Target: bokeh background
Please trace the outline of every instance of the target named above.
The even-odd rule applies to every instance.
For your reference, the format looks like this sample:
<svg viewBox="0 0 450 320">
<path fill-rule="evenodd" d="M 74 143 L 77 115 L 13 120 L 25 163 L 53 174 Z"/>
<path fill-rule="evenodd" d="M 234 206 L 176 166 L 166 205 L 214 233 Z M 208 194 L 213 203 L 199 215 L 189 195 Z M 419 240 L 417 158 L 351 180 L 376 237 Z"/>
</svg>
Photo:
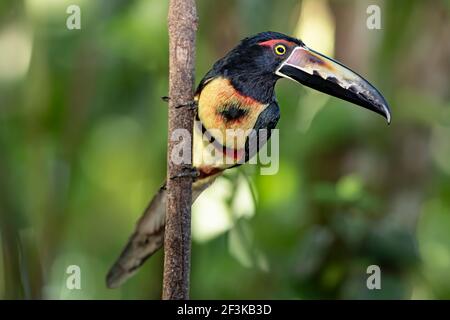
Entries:
<svg viewBox="0 0 450 320">
<path fill-rule="evenodd" d="M 394 120 L 389 127 L 379 115 L 283 80 L 275 88 L 282 111 L 280 123 L 280 169 L 276 175 L 261 176 L 257 167 L 248 165 L 230 172 L 201 197 L 194 208 L 191 289 L 191 298 L 356 299 L 361 298 L 450 299 L 450 1 L 273 0 L 216 1 L 198 0 L 199 22 L 197 49 L 197 83 L 213 63 L 245 36 L 270 29 L 302 38 L 307 45 L 341 61 L 373 82 L 390 102 Z M 120 289 L 110 290 L 105 287 L 104 275 L 121 250 L 148 201 L 166 176 L 167 105 L 159 98 L 167 94 L 168 80 L 167 0 L 1 0 L 0 13 L 0 299 L 159 299 L 161 290 L 163 258 L 161 251 L 149 260 L 139 273 Z M 66 7 L 72 3 L 81 6 L 81 30 L 66 29 Z M 80 265 L 82 290 L 66 289 L 66 268 L 71 265 Z M 373 3 L 381 7 L 381 31 L 366 28 L 367 7 Z M 366 289 L 367 268 L 372 263 L 381 267 L 381 290 Z"/>
</svg>

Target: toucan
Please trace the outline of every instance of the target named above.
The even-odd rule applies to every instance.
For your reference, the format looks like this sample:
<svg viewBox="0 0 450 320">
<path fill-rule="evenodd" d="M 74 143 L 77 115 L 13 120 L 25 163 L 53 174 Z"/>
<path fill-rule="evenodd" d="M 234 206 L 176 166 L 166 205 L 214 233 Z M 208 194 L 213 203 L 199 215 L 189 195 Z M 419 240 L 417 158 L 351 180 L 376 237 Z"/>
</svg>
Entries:
<svg viewBox="0 0 450 320">
<path fill-rule="evenodd" d="M 222 58 L 218 60 L 200 82 L 194 96 L 196 115 L 192 144 L 192 164 L 196 172 L 192 189 L 192 202 L 225 170 L 247 162 L 262 147 L 261 142 L 252 147 L 249 142 L 262 130 L 266 130 L 267 140 L 280 119 L 280 111 L 274 91 L 275 85 L 279 79 L 286 78 L 319 91 L 373 111 L 383 116 L 390 124 L 391 114 L 387 102 L 377 89 L 362 77 L 342 64 L 307 47 L 301 40 L 276 32 L 264 32 L 245 38 Z M 120 256 L 107 275 L 107 286 L 111 288 L 119 286 L 137 270 L 163 244 L 165 224 L 166 188 L 164 184 L 153 198 L 137 224 L 135 230 Z M 216 152 L 223 155 L 219 161 L 205 157 L 205 149 L 212 145 Z M 242 129 L 243 135 L 227 139 L 227 130 Z"/>
</svg>

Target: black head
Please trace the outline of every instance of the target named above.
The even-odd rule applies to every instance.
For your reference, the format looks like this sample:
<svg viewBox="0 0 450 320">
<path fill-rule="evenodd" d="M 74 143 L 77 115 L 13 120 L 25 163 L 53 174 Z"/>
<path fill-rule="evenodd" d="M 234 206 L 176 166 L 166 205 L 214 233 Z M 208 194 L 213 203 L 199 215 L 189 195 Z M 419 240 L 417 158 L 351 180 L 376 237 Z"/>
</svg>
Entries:
<svg viewBox="0 0 450 320">
<path fill-rule="evenodd" d="M 251 37 L 245 38 L 223 58 L 216 62 L 212 70 L 215 74 L 222 75 L 230 80 L 236 89 L 245 95 L 250 96 L 262 102 L 271 102 L 274 98 L 274 88 L 276 81 L 280 78 L 274 73 L 284 59 L 295 46 L 303 45 L 302 41 L 277 32 L 263 32 Z M 276 47 L 278 43 L 284 47 L 286 51 L 280 54 L 281 46 Z"/>
<path fill-rule="evenodd" d="M 303 42 L 299 40 L 277 32 L 263 32 L 251 37 L 243 39 L 240 44 L 227 54 L 226 58 L 228 58 L 230 62 L 235 62 L 240 65 L 238 69 L 249 68 L 255 69 L 255 73 L 266 75 L 274 74 L 276 70 L 282 62 L 296 46 L 304 46 Z"/>
<path fill-rule="evenodd" d="M 324 56 L 307 47 L 301 40 L 276 32 L 263 32 L 251 37 L 245 38 L 223 58 L 216 62 L 211 72 L 215 75 L 220 75 L 229 79 L 235 88 L 243 94 L 262 102 L 267 103 L 275 99 L 274 94 L 274 87 L 277 80 L 283 77 L 290 79 L 312 88 L 364 107 L 380 114 L 390 121 L 390 114 L 388 106 L 385 100 L 375 87 L 356 73 L 338 62 Z"/>
</svg>

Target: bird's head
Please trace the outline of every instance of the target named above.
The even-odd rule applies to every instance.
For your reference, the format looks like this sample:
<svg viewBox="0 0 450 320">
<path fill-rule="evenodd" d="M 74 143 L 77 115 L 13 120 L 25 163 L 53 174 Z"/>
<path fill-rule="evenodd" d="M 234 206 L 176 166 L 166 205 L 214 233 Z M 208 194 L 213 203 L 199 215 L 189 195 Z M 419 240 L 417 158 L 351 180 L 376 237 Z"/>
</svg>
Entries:
<svg viewBox="0 0 450 320">
<path fill-rule="evenodd" d="M 214 68 L 221 74 L 230 79 L 235 87 L 243 93 L 263 101 L 273 97 L 273 89 L 277 79 L 284 78 L 292 80 L 322 92 L 353 103 L 378 113 L 385 117 L 389 124 L 391 117 L 388 104 L 378 90 L 362 77 L 342 64 L 309 48 L 300 40 L 275 32 L 264 32 L 245 39 L 222 59 L 217 62 Z"/>
</svg>

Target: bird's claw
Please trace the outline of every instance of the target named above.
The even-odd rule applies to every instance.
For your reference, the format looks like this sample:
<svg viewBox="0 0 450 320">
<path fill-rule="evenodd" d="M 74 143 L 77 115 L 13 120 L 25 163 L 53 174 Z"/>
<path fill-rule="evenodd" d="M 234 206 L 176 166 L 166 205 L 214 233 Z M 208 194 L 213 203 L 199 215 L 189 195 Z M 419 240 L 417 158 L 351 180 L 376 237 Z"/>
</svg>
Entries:
<svg viewBox="0 0 450 320">
<path fill-rule="evenodd" d="M 200 172 L 197 168 L 193 167 L 184 167 L 182 170 L 182 171 L 175 175 L 170 177 L 171 181 L 172 180 L 185 177 L 191 177 L 194 181 L 200 176 Z"/>
<path fill-rule="evenodd" d="M 179 109 L 180 108 L 186 108 L 190 110 L 196 110 L 198 106 L 197 104 L 198 103 L 194 101 L 190 101 L 190 102 L 176 106 L 175 108 Z"/>
<path fill-rule="evenodd" d="M 175 106 L 176 109 L 183 108 L 187 108 L 191 110 L 197 109 L 198 105 L 196 101 L 190 101 L 190 102 L 183 104 L 182 104 Z M 164 102 L 168 102 L 170 101 L 170 97 L 166 96 L 161 97 L 161 98 Z"/>
</svg>

